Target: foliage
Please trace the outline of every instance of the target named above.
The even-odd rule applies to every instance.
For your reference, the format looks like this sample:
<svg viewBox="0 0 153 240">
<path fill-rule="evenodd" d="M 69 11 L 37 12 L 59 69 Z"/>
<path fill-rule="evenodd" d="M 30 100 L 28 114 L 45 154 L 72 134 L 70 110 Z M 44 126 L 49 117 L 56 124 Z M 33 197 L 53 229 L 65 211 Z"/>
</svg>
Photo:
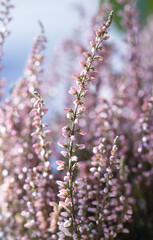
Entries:
<svg viewBox="0 0 153 240">
<path fill-rule="evenodd" d="M 140 20 L 142 25 L 146 24 L 147 18 L 150 14 L 153 14 L 153 1 L 151 0 L 143 1 L 145 0 L 137 0 L 137 7 L 140 12 Z M 115 0 L 111 0 L 107 1 L 103 0 L 100 0 L 100 4 L 104 4 L 104 2 L 110 2 L 112 5 L 115 13 L 116 11 L 116 13 L 124 6 L 120 4 Z M 119 26 L 122 27 L 120 24 L 120 17 L 116 15 L 114 19 L 115 23 Z M 123 29 L 124 31 L 124 28 Z"/>
</svg>

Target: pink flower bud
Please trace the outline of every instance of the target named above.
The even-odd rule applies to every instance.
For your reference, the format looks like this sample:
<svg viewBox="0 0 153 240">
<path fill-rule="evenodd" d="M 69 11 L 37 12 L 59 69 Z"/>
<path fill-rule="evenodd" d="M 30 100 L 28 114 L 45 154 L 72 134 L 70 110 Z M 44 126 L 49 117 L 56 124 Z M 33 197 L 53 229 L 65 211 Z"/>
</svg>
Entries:
<svg viewBox="0 0 153 240">
<path fill-rule="evenodd" d="M 83 166 L 83 163 L 82 162 L 78 162 L 77 164 L 76 162 L 76 166 L 79 168 Z"/>
<path fill-rule="evenodd" d="M 38 122 L 40 118 L 41 117 L 36 116 L 35 118 L 34 116 L 34 121 L 37 121 Z"/>
<path fill-rule="evenodd" d="M 103 59 L 103 57 L 101 56 L 95 56 L 95 60 L 102 61 Z"/>
<path fill-rule="evenodd" d="M 75 95 L 77 94 L 77 91 L 73 86 L 69 91 L 70 94 Z"/>
<path fill-rule="evenodd" d="M 79 134 L 84 136 L 85 134 L 86 136 L 85 130 L 84 132 L 81 128 L 79 131 Z"/>
<path fill-rule="evenodd" d="M 63 170 L 64 168 L 65 167 L 59 166 L 58 165 L 57 170 Z"/>
<path fill-rule="evenodd" d="M 79 102 L 77 98 L 73 103 L 74 105 L 78 105 Z"/>
<path fill-rule="evenodd" d="M 65 198 L 65 194 L 64 193 L 60 193 L 56 195 L 60 198 Z"/>
<path fill-rule="evenodd" d="M 96 32 L 96 36 L 99 37 L 101 36 L 101 31 L 99 31 L 99 28 Z"/>
<path fill-rule="evenodd" d="M 80 76 L 75 74 L 71 76 L 74 78 L 77 79 L 81 78 L 80 77 Z"/>
<path fill-rule="evenodd" d="M 83 55 L 87 58 L 91 56 L 92 55 L 88 52 L 83 52 Z"/>
<path fill-rule="evenodd" d="M 86 62 L 80 61 L 80 65 L 84 68 L 86 67 Z"/>
<path fill-rule="evenodd" d="M 56 164 L 63 167 L 65 166 L 65 162 L 64 162 L 60 160 L 56 161 Z"/>
<path fill-rule="evenodd" d="M 64 227 L 70 227 L 71 226 L 71 222 L 68 220 L 67 219 L 64 223 Z"/>
<path fill-rule="evenodd" d="M 65 112 L 70 113 L 72 110 L 73 109 L 67 108 L 64 109 Z"/>
<path fill-rule="evenodd" d="M 61 212 L 61 215 L 64 217 L 68 217 L 68 213 L 66 212 Z"/>
<path fill-rule="evenodd" d="M 62 129 L 63 134 L 64 133 L 68 131 L 69 127 L 70 126 L 64 126 Z"/>
<path fill-rule="evenodd" d="M 36 143 L 32 145 L 34 149 L 35 148 L 39 148 L 40 147 L 39 143 Z"/>
<path fill-rule="evenodd" d="M 59 140 L 58 144 L 60 147 L 64 148 L 68 145 L 63 142 L 60 142 Z"/>
<path fill-rule="evenodd" d="M 65 201 L 66 204 L 68 204 L 72 202 L 72 199 L 70 198 L 66 198 Z"/>
<path fill-rule="evenodd" d="M 94 55 L 96 53 L 96 49 L 93 47 L 91 50 L 91 51 Z"/>
<path fill-rule="evenodd" d="M 94 41 L 90 41 L 90 43 L 91 47 L 95 47 L 95 42 Z"/>
<path fill-rule="evenodd" d="M 37 113 L 37 109 L 35 108 L 33 109 L 32 109 L 31 113 Z"/>
<path fill-rule="evenodd" d="M 85 145 L 83 144 L 77 144 L 78 149 L 82 150 L 83 149 L 85 148 Z"/>
<path fill-rule="evenodd" d="M 34 121 L 32 125 L 36 127 L 39 126 L 39 122 L 37 121 L 35 121 L 35 123 Z"/>
<path fill-rule="evenodd" d="M 61 151 L 61 154 L 65 157 L 69 156 L 67 155 L 69 154 L 65 151 Z"/>
<path fill-rule="evenodd" d="M 67 114 L 67 118 L 70 119 L 72 118 L 72 114 L 68 113 Z"/>
<path fill-rule="evenodd" d="M 78 87 L 81 83 L 81 80 L 79 79 L 78 80 L 77 78 L 76 83 Z"/>
<path fill-rule="evenodd" d="M 96 81 L 95 77 L 91 77 L 90 80 L 91 82 L 95 82 Z"/>
<path fill-rule="evenodd" d="M 47 135 L 49 135 L 53 132 L 51 130 L 47 130 L 43 132 Z"/>
<path fill-rule="evenodd" d="M 61 208 L 65 207 L 66 207 L 66 206 L 65 202 L 61 201 L 59 203 L 59 207 L 63 207 Z"/>
<path fill-rule="evenodd" d="M 103 40 L 107 40 L 111 37 L 108 36 L 105 36 L 104 35 Z"/>
<path fill-rule="evenodd" d="M 69 138 L 70 136 L 70 134 L 66 132 L 62 133 L 62 134 L 65 138 Z"/>
<path fill-rule="evenodd" d="M 64 176 L 64 181 L 69 181 L 70 180 L 70 176 Z"/>
<path fill-rule="evenodd" d="M 65 183 L 62 181 L 56 181 L 56 182 L 59 186 L 63 187 Z"/>
<path fill-rule="evenodd" d="M 86 107 L 81 107 L 79 110 L 80 112 L 84 112 L 86 109 Z"/>
<path fill-rule="evenodd" d="M 48 110 L 49 109 L 44 108 L 46 109 L 43 109 L 43 112 L 46 114 Z"/>
<path fill-rule="evenodd" d="M 31 136 L 33 137 L 39 135 L 35 132 L 31 133 Z"/>
</svg>

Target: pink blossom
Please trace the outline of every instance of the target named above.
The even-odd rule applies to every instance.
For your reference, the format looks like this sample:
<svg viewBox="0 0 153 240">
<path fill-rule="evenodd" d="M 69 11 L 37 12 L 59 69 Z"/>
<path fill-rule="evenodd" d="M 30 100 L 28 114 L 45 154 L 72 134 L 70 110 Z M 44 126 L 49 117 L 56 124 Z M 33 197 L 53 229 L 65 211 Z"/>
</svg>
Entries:
<svg viewBox="0 0 153 240">
<path fill-rule="evenodd" d="M 64 227 L 69 227 L 71 224 L 72 223 L 68 220 L 64 222 Z"/>
<path fill-rule="evenodd" d="M 77 148 L 81 150 L 85 148 L 85 145 L 83 144 L 77 144 Z"/>
<path fill-rule="evenodd" d="M 58 144 L 60 147 L 65 148 L 67 145 L 63 142 L 59 141 Z"/>
</svg>

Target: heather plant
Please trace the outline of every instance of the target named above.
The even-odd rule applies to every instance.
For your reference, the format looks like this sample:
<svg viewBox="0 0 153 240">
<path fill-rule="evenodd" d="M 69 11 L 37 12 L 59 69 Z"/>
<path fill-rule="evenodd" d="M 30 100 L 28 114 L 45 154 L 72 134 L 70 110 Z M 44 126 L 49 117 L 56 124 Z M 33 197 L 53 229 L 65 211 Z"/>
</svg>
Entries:
<svg viewBox="0 0 153 240">
<path fill-rule="evenodd" d="M 54 56 L 54 62 L 45 75 L 43 64 L 46 39 L 43 26 L 40 22 L 40 33 L 36 38 L 26 64 L 22 78 L 17 81 L 9 96 L 1 98 L 0 109 L 0 188 L 1 192 L 0 203 L 0 240 L 97 240 L 128 239 L 151 240 L 153 236 L 153 208 L 152 204 L 153 170 L 153 101 L 152 76 L 153 72 L 152 61 L 153 49 L 147 45 L 152 41 L 151 16 L 145 28 L 141 29 L 139 21 L 139 14 L 136 7 L 136 1 L 118 0 L 122 7 L 119 13 L 121 19 L 120 23 L 124 30 L 126 49 L 124 55 L 119 54 L 122 67 L 119 71 L 115 70 L 113 58 L 117 52 L 115 43 L 110 42 L 108 34 L 113 18 L 112 6 L 108 4 L 101 4 L 97 13 L 92 19 L 89 39 L 83 40 L 69 39 L 63 43 Z M 10 20 L 9 13 L 12 6 L 9 0 L 1 1 L 4 11 L 0 12 L 2 25 L 0 43 L 1 53 L 5 38 L 8 34 L 7 24 Z M 61 95 L 63 111 L 56 109 L 57 100 L 53 90 L 58 91 L 60 85 L 64 84 Z M 48 124 L 45 123 L 47 115 L 51 116 L 48 120 Z M 4 84 L 3 78 L 1 78 L 1 89 Z M 80 66 L 75 62 L 80 58 Z M 70 76 L 72 72 L 73 84 Z M 62 60 L 68 58 L 67 62 Z"/>
</svg>

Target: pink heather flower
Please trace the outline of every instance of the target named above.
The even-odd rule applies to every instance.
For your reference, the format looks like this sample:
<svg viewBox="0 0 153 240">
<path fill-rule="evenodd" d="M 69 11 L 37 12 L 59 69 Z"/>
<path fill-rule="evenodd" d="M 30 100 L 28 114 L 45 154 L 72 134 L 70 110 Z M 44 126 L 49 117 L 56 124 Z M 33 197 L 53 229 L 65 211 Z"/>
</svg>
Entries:
<svg viewBox="0 0 153 240">
<path fill-rule="evenodd" d="M 85 165 L 84 164 L 83 162 L 79 162 L 75 164 L 77 165 L 76 166 L 79 168 Z"/>
<path fill-rule="evenodd" d="M 96 80 L 96 78 L 95 77 L 92 77 L 91 76 L 90 81 L 94 83 Z"/>
<path fill-rule="evenodd" d="M 38 143 L 36 143 L 32 145 L 34 148 L 39 148 L 40 146 L 40 144 Z"/>
<path fill-rule="evenodd" d="M 80 61 L 80 65 L 84 68 L 86 67 L 86 62 Z"/>
<path fill-rule="evenodd" d="M 88 52 L 83 52 L 83 55 L 87 58 L 88 58 L 92 55 Z"/>
<path fill-rule="evenodd" d="M 65 217 L 68 217 L 68 213 L 66 212 L 61 212 L 61 215 Z"/>
<path fill-rule="evenodd" d="M 60 189 L 60 193 L 62 193 L 66 194 L 67 192 L 67 190 L 65 189 Z"/>
<path fill-rule="evenodd" d="M 59 141 L 58 144 L 60 147 L 65 148 L 66 148 L 67 144 L 66 144 L 63 142 Z"/>
<path fill-rule="evenodd" d="M 49 135 L 53 132 L 50 130 L 46 130 L 45 129 L 44 134 Z"/>
<path fill-rule="evenodd" d="M 65 162 L 59 160 L 55 162 L 57 163 L 55 164 L 59 165 L 57 169 L 59 170 L 63 170 L 65 167 Z"/>
<path fill-rule="evenodd" d="M 85 145 L 83 144 L 77 144 L 77 148 L 81 150 L 85 148 Z"/>
<path fill-rule="evenodd" d="M 66 132 L 63 132 L 62 134 L 65 138 L 69 138 L 70 134 Z"/>
<path fill-rule="evenodd" d="M 64 176 L 64 181 L 69 181 L 70 180 L 70 176 Z"/>
<path fill-rule="evenodd" d="M 69 154 L 65 151 L 61 151 L 61 154 L 65 157 L 69 156 L 67 155 Z"/>
<path fill-rule="evenodd" d="M 66 204 L 70 204 L 72 201 L 72 199 L 70 198 L 66 198 L 65 201 Z"/>
<path fill-rule="evenodd" d="M 71 88 L 69 91 L 70 94 L 75 95 L 77 94 L 77 92 L 76 88 L 72 87 Z"/>
<path fill-rule="evenodd" d="M 61 207 L 62 208 L 67 206 L 65 202 L 61 201 L 59 201 L 59 207 Z"/>
<path fill-rule="evenodd" d="M 37 109 L 35 108 L 31 110 L 31 113 L 37 113 Z"/>
<path fill-rule="evenodd" d="M 62 181 L 58 181 L 60 180 L 56 181 L 57 184 L 62 187 L 64 186 L 64 182 Z"/>
<path fill-rule="evenodd" d="M 68 227 L 71 226 L 71 221 L 67 220 L 64 222 L 64 227 Z"/>
<path fill-rule="evenodd" d="M 79 102 L 77 98 L 73 103 L 74 105 L 78 105 Z"/>
<path fill-rule="evenodd" d="M 68 131 L 69 127 L 70 126 L 65 126 L 62 128 L 62 132 L 65 133 Z"/>
<path fill-rule="evenodd" d="M 64 198 L 65 200 L 65 193 L 59 193 L 57 196 L 60 198 Z M 59 170 L 59 169 L 58 168 L 58 170 Z"/>
<path fill-rule="evenodd" d="M 48 109 L 44 108 L 43 110 L 45 115 L 47 113 Z"/>
<path fill-rule="evenodd" d="M 73 74 L 72 77 L 76 79 L 80 79 L 80 76 L 75 74 Z"/>
<path fill-rule="evenodd" d="M 81 107 L 79 110 L 80 112 L 84 112 L 86 109 L 86 107 Z"/>
<path fill-rule="evenodd" d="M 65 165 L 65 162 L 59 160 L 55 162 L 58 164 L 56 165 L 63 166 Z"/>
<path fill-rule="evenodd" d="M 38 133 L 36 132 L 32 132 L 34 133 L 31 133 L 32 138 L 33 137 L 38 135 Z"/>
<path fill-rule="evenodd" d="M 67 118 L 70 119 L 72 118 L 72 114 L 68 113 L 67 114 Z"/>
<path fill-rule="evenodd" d="M 73 110 L 70 108 L 65 108 L 64 111 L 68 113 L 69 113 Z"/>
<path fill-rule="evenodd" d="M 95 47 L 96 45 L 94 41 L 90 41 L 90 43 L 91 47 Z"/>
<path fill-rule="evenodd" d="M 103 57 L 101 56 L 96 56 L 95 59 L 99 61 L 102 61 L 103 59 Z"/>
<path fill-rule="evenodd" d="M 86 136 L 86 132 L 81 129 L 79 130 L 79 134 L 84 136 L 85 134 Z"/>
<path fill-rule="evenodd" d="M 39 122 L 37 121 L 35 121 L 35 123 L 34 121 L 32 125 L 36 127 L 39 126 Z"/>
</svg>

